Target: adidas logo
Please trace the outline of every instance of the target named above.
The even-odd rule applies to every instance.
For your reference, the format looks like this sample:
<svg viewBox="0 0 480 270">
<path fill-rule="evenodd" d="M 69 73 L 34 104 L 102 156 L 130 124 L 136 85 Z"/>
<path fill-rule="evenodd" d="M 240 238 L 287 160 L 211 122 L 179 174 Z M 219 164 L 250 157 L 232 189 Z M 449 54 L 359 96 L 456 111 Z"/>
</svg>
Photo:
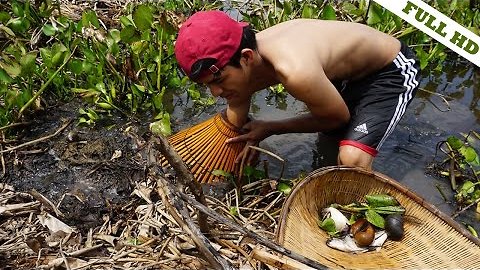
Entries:
<svg viewBox="0 0 480 270">
<path fill-rule="evenodd" d="M 362 124 L 361 124 L 355 127 L 354 130 L 358 132 L 365 133 L 363 134 L 368 134 L 368 132 L 367 127 L 365 123 L 364 123 Z"/>
</svg>

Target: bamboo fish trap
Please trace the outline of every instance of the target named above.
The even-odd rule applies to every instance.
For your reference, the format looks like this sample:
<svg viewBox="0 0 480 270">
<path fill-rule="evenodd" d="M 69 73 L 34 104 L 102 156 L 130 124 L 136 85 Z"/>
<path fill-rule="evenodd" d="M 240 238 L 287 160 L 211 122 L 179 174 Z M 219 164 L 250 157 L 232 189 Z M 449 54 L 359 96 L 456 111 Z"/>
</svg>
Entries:
<svg viewBox="0 0 480 270">
<path fill-rule="evenodd" d="M 238 143 L 226 144 L 225 140 L 240 135 L 240 130 L 228 121 L 224 113 L 219 113 L 209 119 L 194 126 L 183 130 L 169 137 L 168 139 L 173 148 L 176 150 L 197 181 L 201 183 L 213 183 L 222 181 L 222 177 L 211 174 L 215 170 L 221 170 L 235 174 L 239 168 L 234 161 L 245 145 L 245 143 Z M 164 159 L 161 166 L 165 166 L 169 163 Z"/>
<path fill-rule="evenodd" d="M 434 206 L 426 202 L 417 195 L 386 176 L 378 173 L 356 168 L 340 167 L 327 167 L 313 172 L 296 185 L 285 202 L 280 215 L 280 222 L 276 233 L 277 241 L 286 248 L 293 250 L 330 268 L 365 269 L 480 269 L 480 240 L 472 235 L 450 217 L 441 212 Z M 352 254 L 336 250 L 327 246 L 326 242 L 329 237 L 318 225 L 319 211 L 333 203 L 346 204 L 362 200 L 365 194 L 386 193 L 395 197 L 406 210 L 405 214 L 416 219 L 420 223 L 404 221 L 405 236 L 399 242 L 388 240 L 379 251 L 374 251 L 358 254 Z"/>
</svg>

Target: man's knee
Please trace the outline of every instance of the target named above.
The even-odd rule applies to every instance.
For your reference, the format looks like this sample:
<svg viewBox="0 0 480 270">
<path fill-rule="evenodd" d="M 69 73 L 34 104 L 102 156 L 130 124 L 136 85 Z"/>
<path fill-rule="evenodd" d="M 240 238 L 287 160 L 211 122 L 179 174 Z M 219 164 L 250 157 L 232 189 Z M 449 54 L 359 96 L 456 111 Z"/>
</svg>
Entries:
<svg viewBox="0 0 480 270">
<path fill-rule="evenodd" d="M 358 148 L 349 145 L 345 145 L 340 147 L 338 157 L 338 165 L 345 165 L 355 167 L 360 167 L 368 169 L 371 169 L 373 160 L 373 156 L 362 150 Z"/>
</svg>

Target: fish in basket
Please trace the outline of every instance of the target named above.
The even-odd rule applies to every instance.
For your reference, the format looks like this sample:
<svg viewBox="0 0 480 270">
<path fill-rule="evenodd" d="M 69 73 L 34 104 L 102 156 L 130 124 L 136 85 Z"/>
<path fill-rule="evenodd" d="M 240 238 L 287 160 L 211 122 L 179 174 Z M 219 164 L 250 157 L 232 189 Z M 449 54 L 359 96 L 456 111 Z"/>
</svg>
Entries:
<svg viewBox="0 0 480 270">
<path fill-rule="evenodd" d="M 206 120 L 192 127 L 182 130 L 168 138 L 169 143 L 175 149 L 182 159 L 191 173 L 198 182 L 211 184 L 225 180 L 224 179 L 223 173 L 215 173 L 215 171 L 221 171 L 234 175 L 239 171 L 239 166 L 235 163 L 235 159 L 245 147 L 245 143 L 236 143 L 226 144 L 225 142 L 228 138 L 232 138 L 241 134 L 240 129 L 231 124 L 226 118 L 225 112 L 221 112 Z M 169 163 L 163 158 L 161 166 L 165 166 Z"/>
<path fill-rule="evenodd" d="M 285 202 L 281 211 L 279 223 L 276 233 L 277 242 L 286 248 L 318 262 L 328 268 L 367 269 L 480 269 L 480 240 L 472 235 L 461 225 L 413 192 L 404 187 L 394 180 L 382 174 L 358 168 L 339 166 L 321 168 L 312 172 L 294 187 Z M 387 240 L 379 250 L 361 253 L 351 253 L 338 250 L 327 246 L 327 241 L 331 240 L 331 236 L 319 227 L 318 222 L 321 217 L 322 210 L 333 204 L 341 204 L 346 205 L 360 200 L 369 194 L 388 194 L 396 199 L 405 209 L 404 217 L 409 217 L 415 221 L 410 222 L 405 218 L 403 237 L 398 241 L 391 241 Z"/>
</svg>

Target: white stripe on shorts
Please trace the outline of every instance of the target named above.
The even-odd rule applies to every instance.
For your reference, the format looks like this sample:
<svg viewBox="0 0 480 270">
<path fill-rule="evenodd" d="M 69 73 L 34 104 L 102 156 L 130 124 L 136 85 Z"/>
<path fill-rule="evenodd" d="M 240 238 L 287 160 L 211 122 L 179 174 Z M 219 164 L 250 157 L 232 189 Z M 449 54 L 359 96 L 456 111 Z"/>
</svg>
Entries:
<svg viewBox="0 0 480 270">
<path fill-rule="evenodd" d="M 416 78 L 418 71 L 414 66 L 415 60 L 413 59 L 407 59 L 401 51 L 397 56 L 393 61 L 397 67 L 397 68 L 401 68 L 401 74 L 405 77 L 403 84 L 406 90 L 405 92 L 400 94 L 398 98 L 398 101 L 395 112 L 384 135 L 375 150 L 379 150 L 385 140 L 392 132 L 404 114 L 408 103 L 412 99 L 413 91 L 419 84 Z"/>
</svg>

